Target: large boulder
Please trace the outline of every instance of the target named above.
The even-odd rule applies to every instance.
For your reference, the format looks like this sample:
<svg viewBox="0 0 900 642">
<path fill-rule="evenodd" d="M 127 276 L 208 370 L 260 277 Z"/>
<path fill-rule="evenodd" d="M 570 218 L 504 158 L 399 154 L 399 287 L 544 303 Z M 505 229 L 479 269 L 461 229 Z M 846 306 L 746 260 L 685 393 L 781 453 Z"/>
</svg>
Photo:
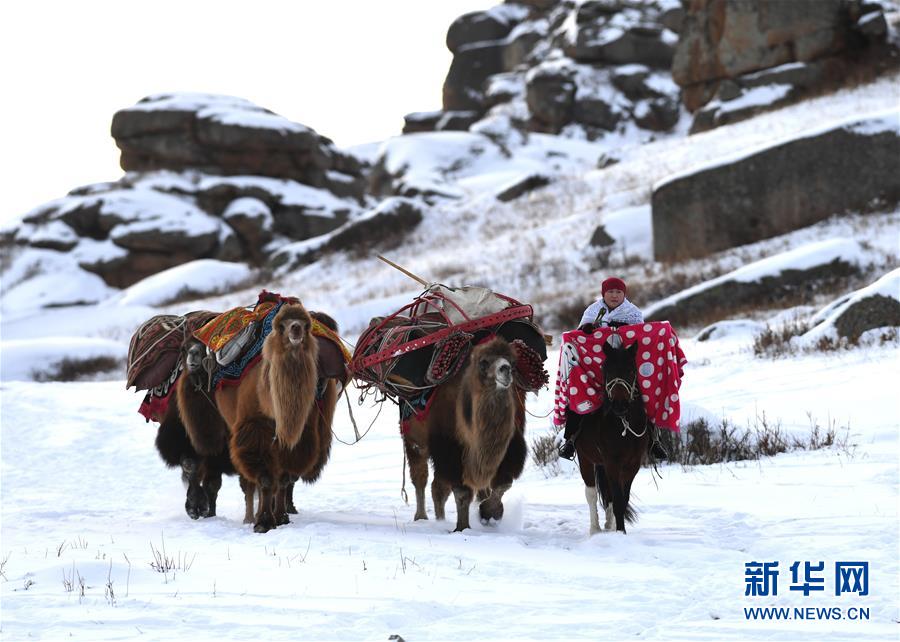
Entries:
<svg viewBox="0 0 900 642">
<path fill-rule="evenodd" d="M 830 216 L 850 211 L 869 211 L 874 206 L 882 207 L 900 203 L 900 112 L 890 112 L 858 119 L 754 152 L 734 160 L 719 162 L 704 169 L 667 179 L 654 187 L 652 198 L 654 253 L 656 260 L 669 261 L 704 256 L 714 252 L 786 233 L 812 224 Z"/>
<path fill-rule="evenodd" d="M 863 268 L 861 258 L 863 254 L 857 242 L 849 239 L 834 239 L 810 244 L 750 264 L 731 272 L 682 291 L 645 308 L 645 319 L 650 320 L 667 320 L 679 326 L 697 326 L 732 317 L 769 304 L 773 301 L 790 302 L 795 305 L 812 303 L 817 292 L 842 284 L 850 277 L 860 274 Z"/>
<path fill-rule="evenodd" d="M 362 171 L 359 163 L 338 151 L 329 140 L 308 127 L 288 120 L 247 100 L 226 96 L 184 93 L 148 95 L 133 106 L 119 111 L 113 117 L 111 132 L 121 152 L 120 166 L 126 171 L 181 170 L 192 169 L 217 174 L 266 176 L 290 179 L 321 188 L 328 183 L 327 174 L 332 170 L 359 176 Z M 352 195 L 361 200 L 363 181 Z"/>
<path fill-rule="evenodd" d="M 571 120 L 576 89 L 573 69 L 565 63 L 549 62 L 534 68 L 526 76 L 526 101 L 534 123 L 533 130 L 556 133 Z"/>
<path fill-rule="evenodd" d="M 484 106 L 484 83 L 491 76 L 504 71 L 503 55 L 505 46 L 502 41 L 488 41 L 462 46 L 455 54 L 443 86 L 443 109 L 447 111 L 482 111 Z"/>
<path fill-rule="evenodd" d="M 823 340 L 845 339 L 851 342 L 856 342 L 864 332 L 880 328 L 900 327 L 900 269 L 895 269 L 880 278 L 870 285 L 840 298 L 834 301 L 814 315 L 812 321 L 815 325 L 798 340 L 801 345 L 815 346 Z"/>
<path fill-rule="evenodd" d="M 867 16 L 871 8 L 858 0 L 765 0 L 689 0 L 672 66 L 673 79 L 684 89 L 684 102 L 689 110 L 696 111 L 711 99 L 721 81 L 748 73 L 793 62 L 807 62 L 838 54 L 849 48 L 858 47 L 879 37 L 878 20 Z M 875 14 L 881 13 L 876 5 Z"/>
</svg>

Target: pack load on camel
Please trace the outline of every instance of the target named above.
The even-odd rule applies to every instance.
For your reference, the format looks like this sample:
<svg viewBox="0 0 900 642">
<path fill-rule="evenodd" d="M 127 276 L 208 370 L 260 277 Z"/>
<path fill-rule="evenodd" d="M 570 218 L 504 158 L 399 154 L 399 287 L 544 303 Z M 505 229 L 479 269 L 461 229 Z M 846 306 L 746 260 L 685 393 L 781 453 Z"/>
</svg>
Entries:
<svg viewBox="0 0 900 642">
<path fill-rule="evenodd" d="M 469 528 L 469 507 L 477 499 L 480 519 L 485 523 L 503 518 L 502 497 L 524 468 L 527 450 L 525 435 L 525 393 L 538 390 L 550 380 L 544 368 L 546 344 L 544 335 L 533 320 L 533 307 L 483 287 L 453 288 L 412 277 L 427 287 L 416 299 L 390 316 L 374 318 L 359 340 L 349 367 L 363 393 L 378 391 L 400 405 L 400 430 L 416 497 L 415 519 L 427 519 L 425 500 L 429 459 L 435 471 L 431 489 L 436 519 L 445 519 L 445 503 L 452 491 L 457 509 L 456 532 Z"/>
<path fill-rule="evenodd" d="M 414 413 L 421 416 L 425 412 L 430 393 L 458 371 L 475 345 L 494 336 L 503 337 L 517 353 L 515 379 L 517 387 L 525 391 L 537 391 L 550 380 L 543 364 L 546 358 L 546 345 L 543 333 L 533 320 L 533 307 L 484 287 L 468 286 L 454 288 L 439 284 L 429 284 L 427 288 L 410 303 L 389 316 L 374 318 L 358 340 L 349 368 L 362 391 L 376 389 L 401 406 L 401 415 L 406 419 Z"/>
<path fill-rule="evenodd" d="M 155 315 L 140 325 L 130 340 L 127 362 L 126 389 L 133 387 L 138 391 L 148 390 L 138 412 L 148 420 L 161 422 L 166 413 L 171 396 L 184 365 L 180 358 L 182 346 L 194 331 L 216 317 L 218 313 L 202 310 L 190 312 L 184 315 Z"/>
</svg>

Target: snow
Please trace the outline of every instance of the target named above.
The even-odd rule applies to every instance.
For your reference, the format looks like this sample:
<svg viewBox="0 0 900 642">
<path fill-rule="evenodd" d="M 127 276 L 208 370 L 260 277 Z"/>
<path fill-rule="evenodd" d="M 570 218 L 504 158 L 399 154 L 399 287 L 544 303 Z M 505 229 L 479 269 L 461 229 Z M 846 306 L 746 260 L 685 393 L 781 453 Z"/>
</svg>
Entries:
<svg viewBox="0 0 900 642">
<path fill-rule="evenodd" d="M 733 100 L 722 102 L 717 105 L 720 112 L 727 113 L 741 110 L 753 107 L 769 105 L 773 104 L 789 95 L 793 88 L 791 84 L 769 84 L 745 90 L 741 95 Z"/>
<path fill-rule="evenodd" d="M 268 111 L 246 99 L 221 95 L 184 92 L 178 93 L 152 95 L 124 111 L 188 111 L 197 113 L 198 118 L 213 120 L 222 124 L 256 128 L 263 128 L 292 133 L 308 133 L 313 131 L 305 126 Z"/>
<path fill-rule="evenodd" d="M 29 381 L 42 374 L 53 373 L 60 363 L 66 359 L 80 361 L 102 357 L 106 357 L 123 363 L 127 354 L 127 346 L 112 340 L 71 336 L 53 336 L 36 339 L 13 340 L 0 342 L 2 353 L 2 366 L 0 376 L 4 382 L 19 381 Z"/>
<path fill-rule="evenodd" d="M 807 411 L 852 427 L 853 449 L 786 454 L 758 461 L 694 467 L 662 466 L 658 482 L 646 468 L 639 472 L 632 492 L 641 516 L 626 535 L 604 533 L 590 537 L 581 480 L 568 462 L 561 476 L 548 479 L 531 463 L 507 495 L 503 521 L 455 535 L 452 501 L 446 522 L 412 520 L 413 509 L 400 500 L 402 455 L 394 408 L 353 407 L 359 426 L 373 426 L 357 445 L 335 444 L 332 459 L 317 485 L 297 489 L 299 513 L 290 524 L 260 536 L 242 523 L 243 501 L 235 478 L 226 478 L 219 498 L 219 516 L 193 523 L 183 512 L 184 494 L 178 472 L 165 469 L 154 450 L 155 423 L 147 426 L 135 412 L 139 397 L 124 391 L 123 381 L 67 384 L 4 383 L 3 480 L 4 637 L 88 640 L 145 637 L 149 639 L 248 639 L 264 625 L 267 639 L 385 639 L 394 633 L 408 639 L 596 639 L 602 630 L 649 639 L 890 639 L 897 614 L 897 437 L 892 418 L 878 410 L 895 404 L 888 387 L 872 388 L 864 380 L 897 376 L 893 351 L 871 350 L 843 356 L 837 369 L 828 357 L 809 357 L 785 363 L 751 362 L 739 352 L 688 372 L 682 394 L 700 413 L 705 407 L 751 424 L 762 410 L 796 432 L 808 427 Z M 865 560 L 870 564 L 870 596 L 834 596 L 831 591 L 808 597 L 787 590 L 791 562 L 822 560 L 830 573 L 835 561 Z M 770 605 L 867 607 L 872 611 L 869 622 L 762 623 L 744 621 L 743 607 Z M 769 560 L 781 563 L 780 592 L 777 598 L 744 598 L 744 563 Z M 153 570 L 154 552 L 162 550 L 182 568 L 165 574 Z M 343 401 L 335 425 L 336 436 L 347 442 L 353 433 Z M 548 390 L 529 400 L 529 411 L 540 416 L 551 404 Z M 529 417 L 529 439 L 545 431 L 544 419 Z M 75 579 L 73 592 L 64 587 L 66 577 Z"/>
<path fill-rule="evenodd" d="M 211 259 L 200 259 L 171 268 L 150 276 L 124 290 L 119 296 L 110 300 L 121 306 L 139 305 L 154 306 L 163 304 L 180 296 L 182 292 L 187 291 L 201 295 L 227 290 L 251 278 L 254 271 L 245 264 L 228 262 Z"/>
<path fill-rule="evenodd" d="M 873 135 L 887 131 L 896 132 L 900 137 L 900 111 L 895 107 L 885 110 L 874 111 L 863 116 L 856 115 L 849 119 L 845 114 L 838 120 L 828 122 L 823 115 L 810 121 L 816 123 L 811 126 L 807 122 L 803 131 L 778 138 L 773 135 L 768 141 L 758 146 L 718 157 L 712 162 L 707 162 L 666 177 L 653 185 L 653 191 L 657 191 L 667 184 L 699 172 L 739 162 L 761 152 L 796 140 L 815 137 L 837 129 L 843 129 L 863 135 Z M 821 124 L 825 119 L 827 124 Z"/>
</svg>

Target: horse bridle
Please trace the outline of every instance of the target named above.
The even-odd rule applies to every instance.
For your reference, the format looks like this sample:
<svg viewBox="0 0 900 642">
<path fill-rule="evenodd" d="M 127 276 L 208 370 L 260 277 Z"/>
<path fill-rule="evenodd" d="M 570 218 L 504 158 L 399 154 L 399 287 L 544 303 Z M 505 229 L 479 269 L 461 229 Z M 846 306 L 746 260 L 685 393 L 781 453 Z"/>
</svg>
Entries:
<svg viewBox="0 0 900 642">
<path fill-rule="evenodd" d="M 606 408 L 606 412 L 612 412 L 622 423 L 624 429 L 620 436 L 625 437 L 628 432 L 639 438 L 646 434 L 647 428 L 646 422 L 642 433 L 635 432 L 628 421 L 627 414 L 631 402 L 635 399 L 637 390 L 637 374 L 630 383 L 625 379 L 618 377 L 612 378 L 604 382 L 604 386 L 608 403 L 604 404 Z M 617 411 L 611 402 L 611 395 L 613 390 L 619 386 L 623 387 L 628 393 L 628 402 L 623 410 Z"/>
</svg>

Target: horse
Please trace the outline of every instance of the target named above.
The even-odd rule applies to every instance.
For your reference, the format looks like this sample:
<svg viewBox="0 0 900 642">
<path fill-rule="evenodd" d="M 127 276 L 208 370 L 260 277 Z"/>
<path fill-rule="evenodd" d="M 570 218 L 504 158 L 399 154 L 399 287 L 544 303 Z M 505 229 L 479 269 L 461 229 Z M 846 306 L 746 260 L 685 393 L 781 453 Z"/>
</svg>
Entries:
<svg viewBox="0 0 900 642">
<path fill-rule="evenodd" d="M 629 502 L 631 486 L 647 452 L 650 436 L 649 424 L 638 383 L 635 357 L 638 345 L 623 349 L 621 338 L 612 334 L 602 346 L 605 357 L 602 367 L 604 385 L 603 402 L 596 411 L 582 417 L 580 434 L 575 444 L 580 472 L 585 485 L 585 495 L 590 511 L 590 534 L 601 532 L 597 508 L 598 496 L 605 511 L 605 529 L 626 532 L 625 522 L 634 523 L 635 514 Z"/>
</svg>

